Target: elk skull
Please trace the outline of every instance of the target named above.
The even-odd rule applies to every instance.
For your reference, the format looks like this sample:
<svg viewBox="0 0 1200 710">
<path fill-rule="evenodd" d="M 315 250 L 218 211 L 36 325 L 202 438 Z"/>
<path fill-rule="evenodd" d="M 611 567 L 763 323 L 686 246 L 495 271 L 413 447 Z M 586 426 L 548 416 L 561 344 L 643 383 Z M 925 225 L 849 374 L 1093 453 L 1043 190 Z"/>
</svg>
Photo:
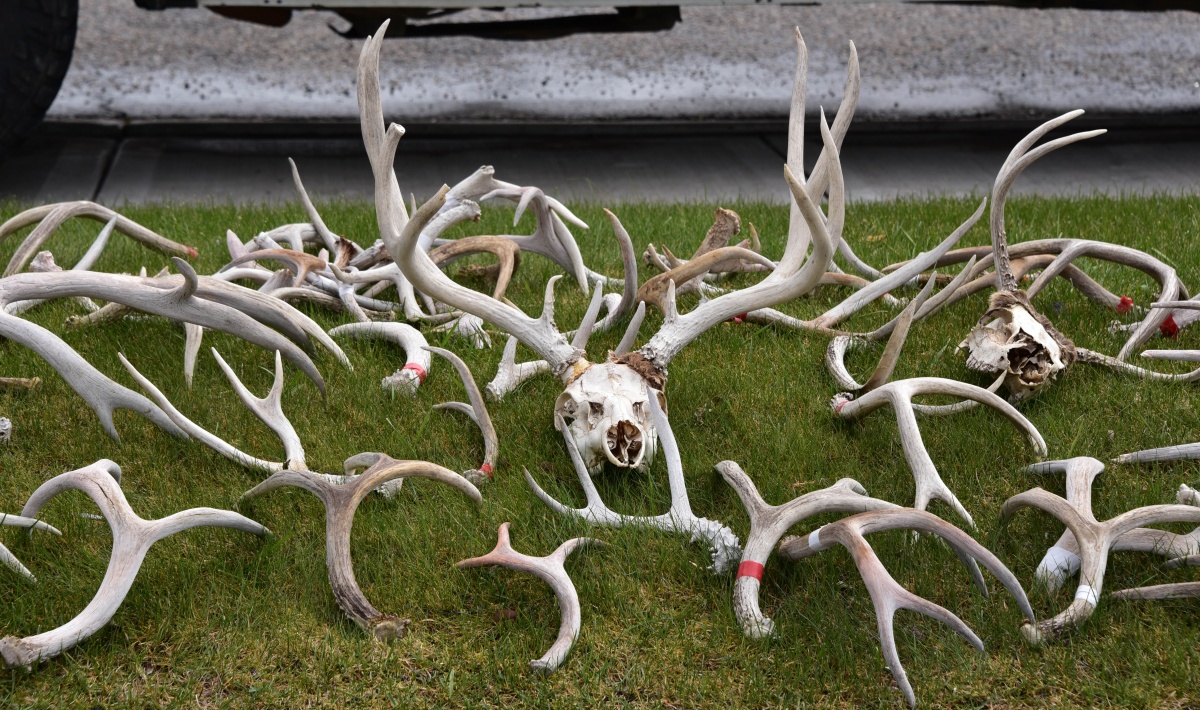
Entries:
<svg viewBox="0 0 1200 710">
<path fill-rule="evenodd" d="M 637 370 L 624 363 L 611 360 L 604 363 L 591 364 L 571 380 L 555 403 L 555 423 L 560 432 L 572 439 L 591 474 L 599 473 L 606 460 L 616 466 L 642 470 L 653 460 L 657 449 L 657 431 L 650 417 L 648 392 L 653 392 L 661 408 L 666 409 L 665 395 L 659 390 L 646 388 L 647 382 Z"/>
</svg>

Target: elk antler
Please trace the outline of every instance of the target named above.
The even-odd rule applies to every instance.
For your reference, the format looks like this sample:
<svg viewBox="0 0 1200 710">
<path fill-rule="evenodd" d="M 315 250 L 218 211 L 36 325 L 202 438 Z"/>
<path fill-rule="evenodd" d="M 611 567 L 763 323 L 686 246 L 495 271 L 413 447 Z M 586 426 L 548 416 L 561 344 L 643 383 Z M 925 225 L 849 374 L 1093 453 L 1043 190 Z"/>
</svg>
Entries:
<svg viewBox="0 0 1200 710">
<path fill-rule="evenodd" d="M 564 562 L 571 553 L 583 546 L 603 546 L 603 542 L 590 538 L 574 538 L 566 541 L 547 557 L 533 557 L 517 552 L 511 547 L 509 533 L 510 523 L 506 522 L 499 527 L 497 544 L 493 551 L 484 556 L 462 560 L 455 565 L 459 568 L 470 568 L 495 565 L 534 575 L 548 584 L 559 600 L 561 619 L 560 627 L 556 641 L 541 658 L 530 662 L 532 668 L 548 673 L 553 672 L 563 663 L 579 633 L 581 624 L 581 611 L 578 595 L 573 583 L 565 570 Z"/>
<path fill-rule="evenodd" d="M 260 536 L 270 534 L 267 528 L 235 512 L 208 508 L 196 508 L 179 512 L 158 520 L 143 520 L 132 510 L 119 484 L 120 467 L 112 461 L 103 459 L 89 466 L 62 474 L 44 483 L 31 495 L 22 512 L 23 517 L 36 518 L 46 503 L 63 491 L 73 489 L 81 490 L 93 500 L 109 523 L 113 534 L 113 544 L 109 566 L 96 594 L 84 610 L 72 620 L 53 630 L 23 638 L 7 636 L 0 640 L 0 653 L 9 667 L 28 666 L 39 660 L 55 656 L 97 632 L 110 620 L 125 598 L 150 547 L 159 540 L 192 527 L 207 526 L 232 528 Z"/>
<path fill-rule="evenodd" d="M 32 530 L 40 530 L 61 536 L 61 531 L 37 519 L 15 515 L 5 514 L 0 513 L 0 526 L 6 526 L 23 527 Z M 31 582 L 37 582 L 36 577 L 4 546 L 0 544 L 0 562 L 27 579 Z"/>
<path fill-rule="evenodd" d="M 744 634 L 752 638 L 764 638 L 774 633 L 774 622 L 762 614 L 759 603 L 759 593 L 765 565 L 772 549 L 789 528 L 804 519 L 826 512 L 857 512 L 898 507 L 891 503 L 870 497 L 856 480 L 845 478 L 824 489 L 807 493 L 779 506 L 766 504 L 752 480 L 735 461 L 722 461 L 714 467 L 738 495 L 751 521 L 751 528 L 741 558 L 734 584 L 733 605 L 735 614 Z"/>
<path fill-rule="evenodd" d="M 575 441 L 567 433 L 565 427 L 561 429 L 587 503 L 583 509 L 571 508 L 555 500 L 538 485 L 528 470 L 524 470 L 526 481 L 537 497 L 550 508 L 561 515 L 581 518 L 595 525 L 615 528 L 640 525 L 669 532 L 689 533 L 693 542 L 702 541 L 710 546 L 712 562 L 709 569 L 718 574 L 727 571 L 742 552 L 737 538 L 730 529 L 717 521 L 696 516 L 691 509 L 679 451 L 668 420 L 655 396 L 648 396 L 651 416 L 666 460 L 671 501 L 669 512 L 656 516 L 631 516 L 612 511 L 604 502 L 592 481 Z"/>
<path fill-rule="evenodd" d="M 362 474 L 345 478 L 343 483 L 334 483 L 319 474 L 300 470 L 281 470 L 243 495 L 241 500 L 248 500 L 281 487 L 292 486 L 306 490 L 321 500 L 326 510 L 326 557 L 329 581 L 336 601 L 345 614 L 377 639 L 386 640 L 399 638 L 409 621 L 379 611 L 365 598 L 355 579 L 350 550 L 351 530 L 358 505 L 371 491 L 392 480 L 413 477 L 427 478 L 455 487 L 478 505 L 483 501 L 479 491 L 463 477 L 445 468 L 424 461 L 397 461 L 383 454 L 360 454 L 346 461 L 346 469 L 350 471 L 365 465 L 369 466 Z"/>
<path fill-rule="evenodd" d="M 1047 454 L 1046 443 L 1035 426 L 1008 403 L 990 391 L 970 384 L 948 379 L 927 377 L 902 380 L 884 385 L 858 399 L 847 393 L 840 394 L 830 402 L 835 413 L 843 419 L 858 419 L 886 405 L 890 405 L 895 414 L 906 459 L 913 474 L 916 486 L 915 509 L 924 510 L 932 499 L 939 499 L 950 505 L 971 528 L 975 527 L 971 516 L 943 481 L 924 446 L 911 399 L 915 396 L 933 394 L 945 394 L 978 402 L 997 410 L 1023 431 L 1039 457 Z"/>
<path fill-rule="evenodd" d="M 845 547 L 856 564 L 875 607 L 879 635 L 885 660 L 911 707 L 916 707 L 916 699 L 896 649 L 893 622 L 895 611 L 908 609 L 945 623 L 979 651 L 984 652 L 983 642 L 961 619 L 943 607 L 913 594 L 899 585 L 882 564 L 864 537 L 874 532 L 899 529 L 914 530 L 935 534 L 947 542 L 968 569 L 981 592 L 987 597 L 987 588 L 975 562 L 982 563 L 1014 597 L 1024 615 L 1033 623 L 1035 617 L 1026 595 L 1018 580 L 998 558 L 963 531 L 927 512 L 910 509 L 892 509 L 861 513 L 821 527 L 805 537 L 791 537 L 780 543 L 780 557 L 797 560 L 812 556 L 836 543 Z"/>
</svg>

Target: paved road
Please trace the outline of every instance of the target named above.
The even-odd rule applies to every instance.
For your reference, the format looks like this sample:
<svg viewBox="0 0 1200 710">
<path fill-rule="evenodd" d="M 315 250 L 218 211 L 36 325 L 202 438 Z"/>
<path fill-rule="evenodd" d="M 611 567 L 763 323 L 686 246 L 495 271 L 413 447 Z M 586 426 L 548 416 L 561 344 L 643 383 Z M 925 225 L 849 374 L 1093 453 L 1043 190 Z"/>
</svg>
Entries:
<svg viewBox="0 0 1200 710">
<path fill-rule="evenodd" d="M 442 120 L 726 119 L 779 118 L 786 114 L 795 55 L 791 27 L 802 27 L 811 53 L 810 108 L 834 105 L 840 96 L 849 39 L 855 41 L 861 56 L 863 85 L 860 115 L 868 121 L 976 117 L 1026 120 L 1078 106 L 1097 114 L 1200 113 L 1200 13 L 1136 13 L 935 5 L 869 4 L 837 7 L 753 6 L 684 9 L 682 23 L 662 34 L 580 35 L 551 41 L 513 42 L 467 38 L 405 39 L 389 41 L 383 53 L 385 111 L 405 124 Z M 339 38 L 326 25 L 340 21 L 327 12 L 298 13 L 288 26 L 274 29 L 221 18 L 205 10 L 141 11 L 129 0 L 83 1 L 75 61 L 51 114 L 54 118 L 186 119 L 353 119 L 354 69 L 361 42 Z"/>
</svg>

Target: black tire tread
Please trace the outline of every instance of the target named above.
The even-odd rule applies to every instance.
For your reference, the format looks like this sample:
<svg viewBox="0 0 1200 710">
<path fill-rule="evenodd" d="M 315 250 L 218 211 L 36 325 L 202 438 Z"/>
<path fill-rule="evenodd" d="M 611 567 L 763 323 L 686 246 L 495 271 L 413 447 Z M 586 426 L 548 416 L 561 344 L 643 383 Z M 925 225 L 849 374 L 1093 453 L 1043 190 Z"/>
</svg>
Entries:
<svg viewBox="0 0 1200 710">
<path fill-rule="evenodd" d="M 19 144 L 40 122 L 56 96 L 69 67 L 75 40 L 79 0 L 5 0 L 0 23 L 0 160 Z"/>
</svg>

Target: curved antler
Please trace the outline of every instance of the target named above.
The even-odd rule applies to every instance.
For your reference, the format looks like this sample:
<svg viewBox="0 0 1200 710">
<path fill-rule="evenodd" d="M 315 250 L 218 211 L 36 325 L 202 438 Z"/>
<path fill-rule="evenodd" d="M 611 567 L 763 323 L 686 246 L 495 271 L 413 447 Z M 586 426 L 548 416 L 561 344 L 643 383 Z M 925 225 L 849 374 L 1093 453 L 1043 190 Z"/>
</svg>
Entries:
<svg viewBox="0 0 1200 710">
<path fill-rule="evenodd" d="M 112 528 L 113 544 L 110 562 L 96 595 L 83 611 L 72 620 L 54 630 L 23 638 L 7 636 L 0 640 L 0 653 L 9 667 L 30 665 L 39 660 L 55 656 L 95 633 L 108 622 L 124 600 L 150 547 L 157 541 L 181 531 L 200 526 L 226 527 L 262 536 L 269 534 L 267 528 L 235 512 L 208 508 L 194 508 L 157 520 L 145 520 L 136 515 L 129 505 L 119 484 L 120 466 L 109 460 L 101 460 L 89 466 L 62 474 L 42 484 L 32 495 L 22 511 L 22 517 L 36 518 L 46 503 L 63 491 L 73 489 L 84 491 L 96 504 Z"/>
<path fill-rule="evenodd" d="M 499 444 L 497 435 L 489 415 L 482 395 L 467 365 L 455 354 L 448 350 L 432 347 L 425 347 L 427 351 L 438 355 L 448 360 L 455 368 L 463 382 L 470 404 L 451 402 L 435 405 L 434 409 L 456 411 L 466 415 L 478 426 L 484 439 L 485 449 L 484 462 L 476 469 L 469 470 L 463 473 L 464 477 L 476 484 L 492 479 L 499 452 Z"/>
<path fill-rule="evenodd" d="M 248 500 L 281 487 L 290 486 L 302 488 L 320 499 L 326 508 L 326 555 L 329 580 L 336 602 L 350 619 L 380 640 L 399 638 L 409 621 L 379 611 L 365 598 L 355 579 L 350 549 L 352 524 L 358 505 L 373 490 L 393 480 L 411 477 L 427 478 L 449 485 L 463 493 L 478 505 L 483 501 L 477 489 L 463 477 L 445 468 L 423 461 L 399 461 L 382 454 L 367 454 L 349 459 L 346 467 L 351 470 L 369 460 L 373 462 L 361 475 L 347 477 L 341 484 L 332 482 L 320 474 L 298 470 L 279 471 L 243 495 L 241 500 Z"/>
<path fill-rule="evenodd" d="M 581 621 L 581 610 L 577 592 L 564 567 L 565 560 L 575 550 L 585 546 L 604 546 L 603 542 L 590 538 L 574 538 L 566 541 L 547 557 L 533 557 L 517 552 L 511 547 L 509 533 L 510 523 L 506 522 L 499 527 L 497 544 L 493 551 L 484 556 L 462 560 L 455 565 L 459 568 L 470 568 L 496 565 L 533 575 L 546 582 L 552 589 L 559 601 L 561 617 L 560 628 L 555 642 L 541 658 L 530 662 L 532 668 L 549 673 L 553 672 L 563 663 L 580 631 Z"/>
<path fill-rule="evenodd" d="M 404 366 L 382 380 L 383 388 L 392 392 L 410 395 L 415 395 L 417 390 L 427 377 L 431 364 L 431 358 L 426 349 L 428 342 L 421 332 L 408 324 L 388 322 L 364 323 L 360 322 L 341 325 L 330 330 L 329 334 L 334 337 L 345 336 L 356 338 L 377 338 L 387 340 L 400 346 L 405 351 L 406 361 Z"/>
</svg>

